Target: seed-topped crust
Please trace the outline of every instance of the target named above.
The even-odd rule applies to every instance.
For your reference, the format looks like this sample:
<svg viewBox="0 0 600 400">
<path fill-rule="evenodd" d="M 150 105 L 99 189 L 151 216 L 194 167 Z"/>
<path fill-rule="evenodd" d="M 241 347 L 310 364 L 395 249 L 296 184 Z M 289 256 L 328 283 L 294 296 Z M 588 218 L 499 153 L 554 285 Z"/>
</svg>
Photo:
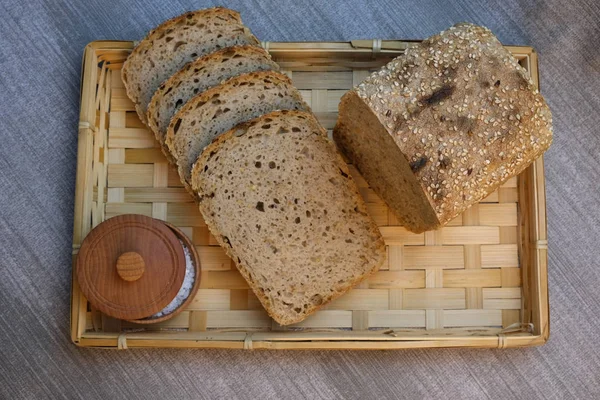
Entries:
<svg viewBox="0 0 600 400">
<path fill-rule="evenodd" d="M 487 28 L 464 23 L 459 24 L 408 49 L 405 55 L 397 58 L 370 76 L 353 91 L 371 110 L 405 156 L 415 177 L 421 186 L 437 216 L 441 226 L 490 193 L 509 178 L 519 173 L 550 146 L 552 139 L 552 120 L 550 110 L 524 69 Z"/>
</svg>

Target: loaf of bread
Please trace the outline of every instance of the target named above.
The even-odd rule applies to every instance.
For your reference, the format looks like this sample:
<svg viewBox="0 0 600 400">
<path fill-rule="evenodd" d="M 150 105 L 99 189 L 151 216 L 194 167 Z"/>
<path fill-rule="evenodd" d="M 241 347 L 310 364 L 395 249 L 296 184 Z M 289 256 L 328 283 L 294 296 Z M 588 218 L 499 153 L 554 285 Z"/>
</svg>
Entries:
<svg viewBox="0 0 600 400">
<path fill-rule="evenodd" d="M 192 185 L 199 195 L 200 210 L 211 232 L 233 260 L 271 317 L 284 326 L 300 321 L 320 307 L 347 291 L 381 266 L 385 257 L 385 245 L 377 227 L 371 218 L 345 163 L 326 136 L 326 132 L 311 113 L 294 111 L 277 111 L 240 125 L 219 137 L 204 150 L 194 167 Z"/>
<path fill-rule="evenodd" d="M 220 85 L 214 87 L 195 97 L 186 103 L 173 118 L 168 128 L 166 142 L 171 153 L 176 159 L 179 173 L 183 183 L 188 189 L 190 183 L 192 166 L 202 151 L 213 139 L 237 125 L 272 111 L 286 109 L 309 110 L 308 106 L 303 100 L 298 90 L 293 87 L 289 78 L 284 74 L 274 71 L 260 71 L 237 76 Z"/>
<path fill-rule="evenodd" d="M 339 118 L 333 135 L 339 147 L 356 166 L 375 192 L 379 194 L 407 228 L 414 232 L 436 229 L 456 217 L 468 207 L 484 198 L 509 178 L 521 172 L 550 146 L 552 139 L 552 122 L 550 110 L 524 70 L 488 29 L 470 24 L 459 24 L 412 47 L 343 96 L 339 108 Z"/>
<path fill-rule="evenodd" d="M 153 96 L 148 108 L 147 117 L 148 125 L 152 130 L 162 147 L 166 150 L 165 138 L 167 129 L 170 121 L 180 108 L 196 95 L 233 77 L 249 72 L 265 70 L 279 70 L 279 67 L 265 50 L 256 46 L 245 45 L 226 48 L 207 55 L 187 64 L 170 78 L 161 84 Z M 170 156 L 169 152 L 165 150 L 165 155 Z"/>
<path fill-rule="evenodd" d="M 141 121 L 146 122 L 147 108 L 155 91 L 163 82 L 189 62 L 199 57 L 220 49 L 236 45 L 258 45 L 259 41 L 242 22 L 238 12 L 224 8 L 218 7 L 186 13 L 165 22 L 150 32 L 134 49 L 125 62 L 122 69 L 122 77 L 128 96 L 134 103 Z"/>
</svg>

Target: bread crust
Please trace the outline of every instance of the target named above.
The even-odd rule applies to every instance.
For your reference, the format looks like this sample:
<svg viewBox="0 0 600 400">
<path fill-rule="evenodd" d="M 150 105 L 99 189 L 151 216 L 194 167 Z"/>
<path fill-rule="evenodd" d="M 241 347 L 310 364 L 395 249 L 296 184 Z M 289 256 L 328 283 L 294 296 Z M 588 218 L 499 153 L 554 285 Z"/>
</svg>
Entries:
<svg viewBox="0 0 600 400">
<path fill-rule="evenodd" d="M 487 28 L 461 23 L 410 48 L 401 56 L 371 75 L 343 98 L 338 125 L 334 130 L 334 137 L 341 142 L 350 142 L 346 137 L 356 131 L 357 122 L 353 120 L 353 109 L 342 107 L 350 96 L 357 96 L 376 116 L 380 124 L 406 157 L 414 177 L 419 183 L 437 217 L 436 223 L 412 223 L 403 219 L 401 210 L 393 209 L 408 229 L 418 233 L 444 225 L 472 205 L 486 197 L 508 179 L 520 173 L 547 149 L 552 141 L 552 118 L 548 106 L 518 62 Z M 378 193 L 388 204 L 394 204 L 399 193 L 393 187 Z M 356 163 L 361 173 L 369 169 L 369 160 L 363 159 Z M 381 177 L 374 173 L 364 173 L 365 178 L 370 184 Z M 349 157 L 359 149 L 341 148 Z"/>
</svg>

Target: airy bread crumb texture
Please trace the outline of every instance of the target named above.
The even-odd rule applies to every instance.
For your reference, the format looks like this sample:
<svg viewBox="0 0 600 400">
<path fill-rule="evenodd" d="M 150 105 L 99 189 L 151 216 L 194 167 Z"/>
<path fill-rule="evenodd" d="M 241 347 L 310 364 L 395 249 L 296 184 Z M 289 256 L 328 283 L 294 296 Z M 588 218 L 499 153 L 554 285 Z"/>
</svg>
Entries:
<svg viewBox="0 0 600 400">
<path fill-rule="evenodd" d="M 146 122 L 147 107 L 152 97 L 159 85 L 192 60 L 220 49 L 236 45 L 256 45 L 260 43 L 247 27 L 243 25 L 238 12 L 224 8 L 218 7 L 185 13 L 165 22 L 150 32 L 134 49 L 124 64 L 122 70 L 122 78 L 129 98 L 134 102 L 138 115 L 142 121 Z"/>
<path fill-rule="evenodd" d="M 271 60 L 270 56 L 264 49 L 249 45 L 229 47 L 209 54 L 185 65 L 182 69 L 160 85 L 153 97 L 148 108 L 148 125 L 155 133 L 160 143 L 164 143 L 167 128 L 171 119 L 183 105 L 193 97 L 235 76 L 250 72 L 265 70 L 279 70 L 279 66 Z"/>
<path fill-rule="evenodd" d="M 168 128 L 166 141 L 167 145 L 177 161 L 178 169 L 183 182 L 189 187 L 192 166 L 204 148 L 215 138 L 238 124 L 252 119 L 275 110 L 290 109 L 309 110 L 297 89 L 293 87 L 288 77 L 281 73 L 274 71 L 261 71 L 241 75 L 233 78 L 191 99 L 173 118 Z"/>
<path fill-rule="evenodd" d="M 199 195 L 200 209 L 211 232 L 234 261 L 271 317 L 283 325 L 299 322 L 323 305 L 347 291 L 381 266 L 385 257 L 385 245 L 377 227 L 370 216 L 346 165 L 312 114 L 298 111 L 277 111 L 240 125 L 220 137 L 204 150 L 194 167 L 192 185 Z"/>
</svg>

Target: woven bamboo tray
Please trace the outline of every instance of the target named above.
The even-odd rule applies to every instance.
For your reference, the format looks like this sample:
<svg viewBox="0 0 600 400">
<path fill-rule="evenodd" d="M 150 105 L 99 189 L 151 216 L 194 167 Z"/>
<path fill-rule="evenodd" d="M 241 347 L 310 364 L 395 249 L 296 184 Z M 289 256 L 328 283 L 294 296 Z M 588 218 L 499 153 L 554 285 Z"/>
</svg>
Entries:
<svg viewBox="0 0 600 400">
<path fill-rule="evenodd" d="M 379 225 L 387 245 L 387 260 L 381 270 L 358 287 L 299 324 L 289 327 L 281 327 L 269 318 L 235 267 L 210 234 L 196 206 L 182 187 L 175 170 L 168 165 L 152 135 L 140 122 L 125 92 L 120 75 L 122 63 L 132 48 L 132 42 L 103 41 L 90 43 L 85 50 L 83 64 L 73 244 L 73 261 L 86 234 L 103 220 L 120 214 L 137 213 L 165 220 L 181 228 L 197 247 L 202 262 L 202 281 L 197 296 L 181 314 L 161 324 L 141 326 L 112 319 L 91 308 L 79 289 L 73 268 L 71 315 L 71 338 L 79 346 L 119 348 L 144 347 L 179 347 L 261 349 L 388 349 L 438 347 L 520 347 L 544 344 L 549 335 L 549 315 L 547 285 L 546 211 L 543 162 L 541 158 L 518 177 L 510 180 L 487 198 L 442 229 L 414 235 L 402 227 L 352 166 L 351 170 L 372 216 Z M 343 93 L 376 69 L 404 51 L 409 42 L 370 40 L 345 43 L 263 43 L 298 88 L 323 125 L 330 131 L 336 122 L 338 102 Z M 508 47 L 538 84 L 537 56 L 531 47 Z"/>
</svg>

